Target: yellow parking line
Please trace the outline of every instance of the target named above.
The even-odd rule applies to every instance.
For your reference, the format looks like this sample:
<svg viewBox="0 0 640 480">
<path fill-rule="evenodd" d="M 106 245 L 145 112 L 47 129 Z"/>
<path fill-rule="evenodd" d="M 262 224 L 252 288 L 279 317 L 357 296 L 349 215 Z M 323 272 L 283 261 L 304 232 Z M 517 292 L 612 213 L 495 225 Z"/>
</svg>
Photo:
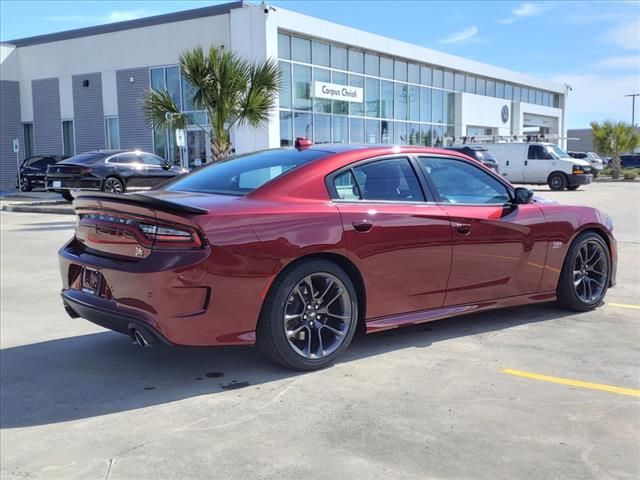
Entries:
<svg viewBox="0 0 640 480">
<path fill-rule="evenodd" d="M 608 307 L 609 306 L 624 308 L 640 310 L 640 305 L 623 304 L 617 303 L 607 303 Z"/>
<path fill-rule="evenodd" d="M 582 388 L 604 391 L 617 394 L 638 397 L 640 397 L 640 390 L 587 382 L 539 374 L 512 369 L 504 369 L 500 371 L 503 373 L 531 379 L 566 385 Z"/>
</svg>

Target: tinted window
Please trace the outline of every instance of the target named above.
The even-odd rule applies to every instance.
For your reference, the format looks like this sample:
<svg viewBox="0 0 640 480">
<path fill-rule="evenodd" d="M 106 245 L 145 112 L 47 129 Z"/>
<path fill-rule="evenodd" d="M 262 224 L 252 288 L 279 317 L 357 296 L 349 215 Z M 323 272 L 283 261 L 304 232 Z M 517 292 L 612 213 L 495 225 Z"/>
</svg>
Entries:
<svg viewBox="0 0 640 480">
<path fill-rule="evenodd" d="M 528 159 L 553 159 L 553 158 L 543 145 L 530 145 L 528 152 Z"/>
<path fill-rule="evenodd" d="M 100 153 L 86 153 L 71 157 L 60 163 L 83 164 L 92 163 L 98 160 L 102 160 L 105 156 L 104 154 Z"/>
<path fill-rule="evenodd" d="M 334 178 L 334 186 L 336 190 L 337 196 L 339 199 L 348 200 L 360 200 L 360 194 L 351 170 L 348 170 Z"/>
<path fill-rule="evenodd" d="M 358 192 L 362 199 L 367 200 L 410 201 L 424 201 L 424 196 L 414 171 L 407 158 L 392 159 L 376 161 L 362 165 L 353 169 L 358 185 Z M 340 191 L 344 196 L 347 187 L 343 186 Z M 357 193 L 352 189 L 352 195 Z"/>
<path fill-rule="evenodd" d="M 296 150 L 277 149 L 273 150 L 267 150 L 233 158 L 199 169 L 167 186 L 165 190 L 178 191 L 186 191 L 238 195 L 244 195 L 273 179 L 294 168 L 330 154 L 328 152 L 313 150 Z"/>
<path fill-rule="evenodd" d="M 35 168 L 45 168 L 46 166 L 56 162 L 48 162 L 46 158 L 42 159 L 40 159 L 33 161 L 29 163 L 29 166 Z"/>
<path fill-rule="evenodd" d="M 130 164 L 141 163 L 140 156 L 133 154 L 123 154 L 109 159 L 109 163 L 116 164 Z"/>
<path fill-rule="evenodd" d="M 480 168 L 463 161 L 454 159 L 421 157 L 419 160 L 436 191 L 440 202 L 454 204 L 505 204 L 510 198 L 507 188 L 503 184 Z"/>
<path fill-rule="evenodd" d="M 155 156 L 151 155 L 143 155 L 141 158 L 142 162 L 146 165 L 158 166 L 162 166 L 166 165 L 166 162 L 165 162 L 161 159 Z"/>
</svg>

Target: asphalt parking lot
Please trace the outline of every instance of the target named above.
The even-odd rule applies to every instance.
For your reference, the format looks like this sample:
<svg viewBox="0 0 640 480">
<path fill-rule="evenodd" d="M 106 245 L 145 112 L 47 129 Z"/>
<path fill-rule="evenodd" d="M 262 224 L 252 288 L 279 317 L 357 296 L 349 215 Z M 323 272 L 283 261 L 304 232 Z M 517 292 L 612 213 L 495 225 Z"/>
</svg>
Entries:
<svg viewBox="0 0 640 480">
<path fill-rule="evenodd" d="M 0 343 L 0 474 L 1 478 L 128 479 L 148 478 L 267 479 L 296 478 L 319 479 L 640 479 L 640 183 L 597 183 L 573 192 L 551 192 L 546 188 L 536 188 L 542 195 L 568 203 L 594 205 L 612 214 L 619 247 L 618 286 L 608 292 L 607 304 L 592 312 L 577 314 L 542 305 L 471 315 L 358 338 L 338 364 L 320 372 L 299 374 L 271 365 L 253 348 L 194 349 L 159 347 L 141 350 L 123 336 L 66 315 L 60 302 L 56 251 L 73 232 L 73 216 L 2 212 L 2 265 Z"/>
</svg>

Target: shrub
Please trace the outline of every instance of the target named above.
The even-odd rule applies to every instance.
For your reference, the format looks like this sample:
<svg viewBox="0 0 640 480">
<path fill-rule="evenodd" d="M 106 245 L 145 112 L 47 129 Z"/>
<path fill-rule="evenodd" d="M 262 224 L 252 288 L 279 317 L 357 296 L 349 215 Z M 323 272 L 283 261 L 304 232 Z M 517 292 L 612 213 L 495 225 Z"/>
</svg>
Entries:
<svg viewBox="0 0 640 480">
<path fill-rule="evenodd" d="M 630 170 L 632 171 L 625 171 L 623 175 L 624 179 L 627 180 L 635 180 L 635 179 L 638 175 L 636 171 L 634 170 Z"/>
</svg>

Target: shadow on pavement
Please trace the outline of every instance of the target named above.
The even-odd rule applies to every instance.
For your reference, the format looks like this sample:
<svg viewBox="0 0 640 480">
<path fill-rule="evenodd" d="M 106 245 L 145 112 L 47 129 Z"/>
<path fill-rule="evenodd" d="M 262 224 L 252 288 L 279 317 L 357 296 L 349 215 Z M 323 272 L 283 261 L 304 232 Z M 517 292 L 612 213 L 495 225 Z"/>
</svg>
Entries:
<svg viewBox="0 0 640 480">
<path fill-rule="evenodd" d="M 226 390 L 261 384 L 303 374 L 287 370 L 268 362 L 255 347 L 183 348 L 162 346 L 144 349 L 134 346 L 126 336 L 111 332 L 103 332 L 8 348 L 0 350 L 0 372 L 2 383 L 0 394 L 0 428 L 15 428 L 49 424 L 132 410 L 198 396 L 216 394 Z M 515 326 L 557 319 L 569 314 L 550 305 L 530 306 L 476 314 L 403 328 L 357 338 L 338 363 L 345 363 L 405 348 L 423 348 L 439 341 L 510 328 Z"/>
</svg>

